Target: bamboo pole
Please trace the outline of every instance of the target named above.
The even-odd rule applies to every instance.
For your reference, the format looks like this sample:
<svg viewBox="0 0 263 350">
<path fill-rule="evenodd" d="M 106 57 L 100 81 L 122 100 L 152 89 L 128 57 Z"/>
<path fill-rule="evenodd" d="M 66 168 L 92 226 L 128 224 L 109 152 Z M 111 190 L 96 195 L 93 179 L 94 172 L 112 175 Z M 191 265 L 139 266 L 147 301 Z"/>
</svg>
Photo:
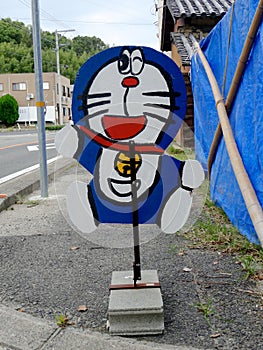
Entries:
<svg viewBox="0 0 263 350">
<path fill-rule="evenodd" d="M 209 82 L 211 86 L 222 130 L 231 164 L 239 186 L 244 200 L 256 232 L 260 241 L 262 248 L 263 246 L 263 212 L 247 173 L 237 147 L 226 110 L 223 98 L 221 94 L 216 80 L 209 64 L 198 43 L 195 41 L 194 46 L 198 54 L 206 72 Z"/>
<path fill-rule="evenodd" d="M 257 7 L 255 14 L 248 33 L 240 56 L 233 79 L 232 80 L 230 88 L 225 103 L 227 112 L 229 113 L 232 107 L 232 105 L 239 87 L 242 76 L 246 67 L 247 61 L 251 51 L 255 37 L 257 33 L 259 27 L 262 21 L 263 13 L 263 0 L 260 0 Z M 208 172 L 210 176 L 212 166 L 219 143 L 222 137 L 222 132 L 221 127 L 219 122 L 217 126 L 211 146 L 208 158 Z"/>
</svg>

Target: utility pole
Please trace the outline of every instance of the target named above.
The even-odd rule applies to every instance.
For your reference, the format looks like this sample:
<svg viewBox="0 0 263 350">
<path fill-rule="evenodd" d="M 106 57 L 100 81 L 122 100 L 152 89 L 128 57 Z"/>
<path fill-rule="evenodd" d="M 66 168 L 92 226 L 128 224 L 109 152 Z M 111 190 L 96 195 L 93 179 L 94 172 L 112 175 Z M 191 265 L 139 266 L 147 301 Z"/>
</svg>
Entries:
<svg viewBox="0 0 263 350">
<path fill-rule="evenodd" d="M 59 124 L 64 124 L 63 117 L 62 104 L 61 99 L 62 101 L 61 84 L 60 67 L 59 48 L 59 42 L 58 33 L 65 32 L 76 31 L 73 29 L 69 29 L 67 30 L 57 30 L 55 31 L 56 45 L 56 50 L 55 48 L 56 54 L 57 72 L 57 80 L 58 88 L 59 106 Z"/>
<path fill-rule="evenodd" d="M 42 65 L 41 41 L 40 30 L 39 9 L 39 5 L 38 0 L 32 0 L 32 22 L 33 36 L 34 58 L 35 83 L 36 91 L 37 122 L 38 130 L 39 151 L 40 157 L 40 179 L 41 197 L 48 197 L 48 185 L 47 166 L 46 147 L 44 109 L 45 106 L 43 88 Z"/>
</svg>

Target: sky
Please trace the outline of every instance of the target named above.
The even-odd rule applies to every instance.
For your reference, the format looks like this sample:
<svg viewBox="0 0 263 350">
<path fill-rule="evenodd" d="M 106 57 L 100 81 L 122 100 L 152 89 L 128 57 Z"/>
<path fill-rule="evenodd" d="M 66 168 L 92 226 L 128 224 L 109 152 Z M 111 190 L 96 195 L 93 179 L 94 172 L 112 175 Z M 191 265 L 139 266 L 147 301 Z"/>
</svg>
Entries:
<svg viewBox="0 0 263 350">
<path fill-rule="evenodd" d="M 39 0 L 40 16 L 40 25 L 42 30 L 47 30 L 53 32 L 56 30 L 68 30 L 75 29 L 71 32 L 61 33 L 72 39 L 75 36 L 79 35 L 84 36 L 96 36 L 111 46 L 133 45 L 148 46 L 156 49 L 160 48 L 157 36 L 158 29 L 157 24 L 157 14 L 155 10 L 155 4 L 158 0 L 75 0 L 71 1 L 53 0 Z M 32 24 L 31 15 L 31 0 L 0 0 L 0 18 L 5 18 L 9 17 L 13 20 L 18 20 L 28 24 Z"/>
</svg>

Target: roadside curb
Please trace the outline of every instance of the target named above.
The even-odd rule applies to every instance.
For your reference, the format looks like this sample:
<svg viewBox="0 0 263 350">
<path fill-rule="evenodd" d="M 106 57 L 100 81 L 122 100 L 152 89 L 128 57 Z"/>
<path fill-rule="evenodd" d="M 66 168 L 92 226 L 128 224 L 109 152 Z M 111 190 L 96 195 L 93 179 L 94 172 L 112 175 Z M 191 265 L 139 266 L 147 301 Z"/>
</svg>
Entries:
<svg viewBox="0 0 263 350">
<path fill-rule="evenodd" d="M 69 327 L 63 328 L 58 327 L 56 323 L 35 317 L 25 313 L 17 311 L 11 308 L 0 304 L 0 317 L 2 321 L 2 326 L 0 330 L 0 350 L 5 350 L 10 347 L 19 350 L 53 350 L 57 349 L 78 350 L 88 349 L 93 350 L 123 350 L 121 349 L 131 350 L 199 350 L 198 349 L 190 347 L 148 342 L 144 340 L 140 340 L 110 335 L 88 330 L 81 330 Z"/>
<path fill-rule="evenodd" d="M 11 180 L 1 185 L 1 192 L 8 195 L 4 198 L 0 198 L 0 212 L 7 209 L 7 208 L 16 203 L 18 196 L 24 196 L 28 195 L 34 191 L 40 189 L 40 170 L 38 169 Z M 48 179 L 48 183 L 54 180 L 55 174 L 58 174 L 62 172 L 66 169 L 70 167 L 74 164 L 74 160 L 70 159 L 61 158 L 52 163 L 47 165 Z"/>
</svg>

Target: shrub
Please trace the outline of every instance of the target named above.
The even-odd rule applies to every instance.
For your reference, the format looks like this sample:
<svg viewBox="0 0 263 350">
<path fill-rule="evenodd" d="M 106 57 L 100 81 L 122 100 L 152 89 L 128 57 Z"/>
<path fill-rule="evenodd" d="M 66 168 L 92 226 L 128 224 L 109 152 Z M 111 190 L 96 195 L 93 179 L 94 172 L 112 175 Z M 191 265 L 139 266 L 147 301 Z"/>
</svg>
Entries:
<svg viewBox="0 0 263 350">
<path fill-rule="evenodd" d="M 14 125 L 17 121 L 19 117 L 18 109 L 19 109 L 18 103 L 14 97 L 8 94 L 6 94 L 0 98 L 0 119 L 5 126 L 10 126 Z"/>
</svg>

